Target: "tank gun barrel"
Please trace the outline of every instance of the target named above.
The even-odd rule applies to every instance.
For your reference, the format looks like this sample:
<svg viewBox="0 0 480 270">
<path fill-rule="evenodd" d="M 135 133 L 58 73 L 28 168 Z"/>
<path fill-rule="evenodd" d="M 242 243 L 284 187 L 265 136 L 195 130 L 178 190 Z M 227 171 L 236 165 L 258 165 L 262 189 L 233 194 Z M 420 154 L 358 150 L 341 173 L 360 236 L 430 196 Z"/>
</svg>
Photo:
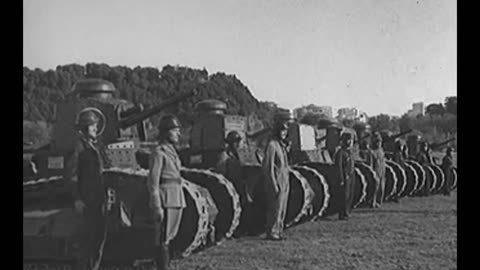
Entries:
<svg viewBox="0 0 480 270">
<path fill-rule="evenodd" d="M 371 136 L 370 132 L 369 134 L 367 134 L 359 138 L 358 142 L 359 140 L 359 142 L 364 140 L 370 137 Z"/>
<path fill-rule="evenodd" d="M 449 139 L 440 143 L 435 143 L 429 144 L 429 148 L 433 149 L 437 149 L 455 140 L 457 138 L 453 138 Z"/>
<path fill-rule="evenodd" d="M 392 141 L 402 136 L 412 132 L 413 131 L 412 129 L 408 129 L 408 130 L 401 132 L 395 135 L 390 136 L 387 140 Z"/>
<path fill-rule="evenodd" d="M 253 140 L 271 131 L 271 127 L 266 127 L 258 131 L 251 134 L 246 133 L 246 137 L 250 139 L 254 139 Z"/>
<path fill-rule="evenodd" d="M 130 126 L 134 125 L 156 114 L 165 109 L 165 108 L 178 103 L 187 99 L 195 95 L 197 95 L 198 91 L 197 89 L 192 89 L 194 90 L 187 91 L 170 98 L 151 108 L 145 110 L 126 118 L 121 120 L 119 126 L 121 128 L 126 128 Z"/>
</svg>

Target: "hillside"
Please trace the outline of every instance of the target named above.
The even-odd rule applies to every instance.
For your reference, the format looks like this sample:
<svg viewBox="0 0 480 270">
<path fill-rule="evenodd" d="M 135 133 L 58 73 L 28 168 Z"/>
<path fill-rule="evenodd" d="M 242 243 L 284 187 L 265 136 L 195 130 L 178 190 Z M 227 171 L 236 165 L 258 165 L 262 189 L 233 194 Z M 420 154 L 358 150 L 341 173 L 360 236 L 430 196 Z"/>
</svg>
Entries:
<svg viewBox="0 0 480 270">
<path fill-rule="evenodd" d="M 193 107 L 199 100 L 213 98 L 225 101 L 228 107 L 227 114 L 256 115 L 261 121 L 270 121 L 269 116 L 275 107 L 269 106 L 269 102 L 263 102 L 256 99 L 249 90 L 236 76 L 223 73 L 208 74 L 206 69 L 201 70 L 167 65 L 160 70 L 150 67 L 139 67 L 131 68 L 124 66 L 117 66 L 111 67 L 106 64 L 89 63 L 84 66 L 75 64 L 59 66 L 54 70 L 47 70 L 23 68 L 23 99 L 24 141 L 31 141 L 35 142 L 48 140 L 45 135 L 51 127 L 55 119 L 54 112 L 55 104 L 67 94 L 75 82 L 83 78 L 101 78 L 111 81 L 118 90 L 117 97 L 137 103 L 141 103 L 148 107 L 159 103 L 163 100 L 179 92 L 197 87 L 200 80 L 208 80 L 201 86 L 199 95 L 169 109 L 168 112 L 177 114 L 187 127 L 194 117 Z M 36 129 L 46 127 L 46 132 L 34 132 L 30 129 Z M 154 125 L 159 120 L 158 116 L 151 119 Z"/>
</svg>

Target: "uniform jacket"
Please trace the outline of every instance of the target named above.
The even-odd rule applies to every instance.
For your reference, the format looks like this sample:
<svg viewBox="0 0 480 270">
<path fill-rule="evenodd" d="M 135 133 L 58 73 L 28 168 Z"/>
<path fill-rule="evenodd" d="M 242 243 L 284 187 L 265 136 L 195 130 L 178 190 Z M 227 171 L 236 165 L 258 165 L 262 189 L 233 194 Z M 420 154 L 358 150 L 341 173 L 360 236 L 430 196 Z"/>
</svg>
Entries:
<svg viewBox="0 0 480 270">
<path fill-rule="evenodd" d="M 268 189 L 273 189 L 276 193 L 289 187 L 289 174 L 288 159 L 286 150 L 284 145 L 279 141 L 273 138 L 268 144 L 266 150 L 265 156 L 262 163 L 262 168 L 264 173 L 265 179 L 265 184 Z"/>
<path fill-rule="evenodd" d="M 370 151 L 370 149 L 363 149 L 359 151 L 359 154 L 362 159 L 369 165 L 372 165 L 373 160 L 372 159 L 372 155 Z"/>
<path fill-rule="evenodd" d="M 73 153 L 66 167 L 66 179 L 71 181 L 72 185 L 72 195 L 75 200 L 81 200 L 88 206 L 99 205 L 105 202 L 106 198 L 106 192 L 102 176 L 103 164 L 102 156 L 96 144 L 93 140 L 89 139 L 82 135 L 82 137 L 76 142 Z"/>
<path fill-rule="evenodd" d="M 422 151 L 417 154 L 417 162 L 418 162 L 423 165 L 435 164 L 434 163 L 432 158 L 428 152 L 427 152 Z"/>
<path fill-rule="evenodd" d="M 180 171 L 181 167 L 181 163 L 177 153 L 173 145 L 168 143 L 163 143 L 156 147 L 150 156 L 149 163 L 150 172 L 147 181 L 147 186 L 150 196 L 150 205 L 153 209 L 166 208 L 182 208 L 186 207 L 185 197 L 182 188 Z"/>
<path fill-rule="evenodd" d="M 443 158 L 442 163 L 442 168 L 445 174 L 445 177 L 448 177 L 449 180 L 452 176 L 452 171 L 451 171 L 454 164 L 453 163 L 453 158 L 450 156 L 447 155 Z"/>
<path fill-rule="evenodd" d="M 354 177 L 354 160 L 353 155 L 351 151 L 343 148 L 339 148 L 335 154 L 335 164 L 338 169 L 340 178 L 340 184 L 344 184 L 349 181 L 353 181 Z"/>
<path fill-rule="evenodd" d="M 404 167 L 405 165 L 405 159 L 403 153 L 398 151 L 395 151 L 393 155 L 393 161 L 397 163 L 401 166 Z"/>
<path fill-rule="evenodd" d="M 385 154 L 382 148 L 378 148 L 376 149 L 371 149 L 372 159 L 372 166 L 377 175 L 380 181 L 385 179 L 386 166 L 385 161 Z"/>
<path fill-rule="evenodd" d="M 241 164 L 239 158 L 237 154 L 227 149 L 220 154 L 219 162 L 218 160 L 216 167 L 216 170 L 227 178 L 235 183 L 238 183 L 242 181 L 242 173 Z"/>
</svg>

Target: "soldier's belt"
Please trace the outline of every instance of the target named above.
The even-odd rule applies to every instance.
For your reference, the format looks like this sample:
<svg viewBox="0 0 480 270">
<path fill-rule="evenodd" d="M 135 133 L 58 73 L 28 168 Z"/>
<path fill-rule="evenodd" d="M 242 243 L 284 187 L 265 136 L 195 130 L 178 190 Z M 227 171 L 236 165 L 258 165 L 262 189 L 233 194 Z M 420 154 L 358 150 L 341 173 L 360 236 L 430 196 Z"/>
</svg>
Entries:
<svg viewBox="0 0 480 270">
<path fill-rule="evenodd" d="M 181 178 L 160 178 L 159 184 L 161 185 L 166 184 L 179 184 L 180 186 L 181 182 Z"/>
</svg>

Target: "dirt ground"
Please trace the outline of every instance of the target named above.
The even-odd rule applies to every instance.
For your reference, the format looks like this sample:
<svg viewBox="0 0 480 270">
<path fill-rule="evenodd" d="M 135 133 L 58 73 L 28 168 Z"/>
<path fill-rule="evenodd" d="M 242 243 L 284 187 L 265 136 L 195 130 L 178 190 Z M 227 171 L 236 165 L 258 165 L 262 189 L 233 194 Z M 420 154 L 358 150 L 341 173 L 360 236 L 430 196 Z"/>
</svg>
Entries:
<svg viewBox="0 0 480 270">
<path fill-rule="evenodd" d="M 338 221 L 336 215 L 323 220 L 301 224 L 286 230 L 287 240 L 282 242 L 264 241 L 262 235 L 258 237 L 248 237 L 226 241 L 222 245 L 209 248 L 184 259 L 172 261 L 172 269 L 218 270 L 236 270 L 297 269 L 301 270 L 356 269 L 375 270 L 404 269 L 457 269 L 457 195 L 454 191 L 450 197 L 439 195 L 427 197 L 404 198 L 398 203 L 386 203 L 379 209 L 354 209 L 349 221 Z"/>
</svg>

